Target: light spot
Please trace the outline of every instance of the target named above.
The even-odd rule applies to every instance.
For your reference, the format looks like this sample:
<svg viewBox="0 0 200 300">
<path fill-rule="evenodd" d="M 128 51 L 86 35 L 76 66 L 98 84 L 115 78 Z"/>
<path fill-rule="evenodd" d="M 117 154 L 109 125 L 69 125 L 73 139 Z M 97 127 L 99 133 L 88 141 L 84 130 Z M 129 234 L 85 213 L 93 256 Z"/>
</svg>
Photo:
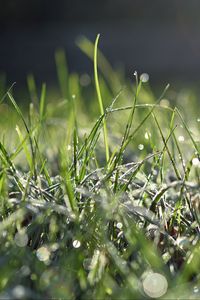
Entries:
<svg viewBox="0 0 200 300">
<path fill-rule="evenodd" d="M 91 83 L 91 79 L 89 75 L 88 74 L 84 74 L 80 76 L 80 82 L 81 86 L 85 87 L 89 85 Z"/>
<path fill-rule="evenodd" d="M 142 283 L 145 294 L 152 298 L 158 298 L 164 295 L 167 291 L 168 287 L 168 283 L 166 279 L 162 274 L 156 273 L 148 273 Z"/>
<path fill-rule="evenodd" d="M 108 287 L 106 288 L 106 292 L 108 295 L 112 295 L 112 289 Z"/>
<path fill-rule="evenodd" d="M 199 289 L 196 285 L 193 289 L 194 294 L 195 293 L 198 293 L 199 291 Z"/>
<path fill-rule="evenodd" d="M 197 118 L 197 122 L 200 122 L 200 118 Z"/>
<path fill-rule="evenodd" d="M 139 144 L 138 147 L 138 148 L 141 152 L 144 148 L 144 145 L 143 144 Z"/>
<path fill-rule="evenodd" d="M 39 248 L 36 253 L 37 257 L 40 261 L 45 261 L 49 260 L 50 254 L 50 252 L 47 247 L 43 246 Z"/>
<path fill-rule="evenodd" d="M 72 94 L 72 99 L 75 99 L 76 97 L 76 95 L 74 94 Z"/>
<path fill-rule="evenodd" d="M 158 175 L 158 171 L 154 169 L 152 172 L 153 175 L 156 176 Z"/>
<path fill-rule="evenodd" d="M 149 132 L 145 132 L 145 135 L 144 136 L 146 140 L 150 139 L 151 135 Z"/>
<path fill-rule="evenodd" d="M 200 162 L 198 158 L 193 158 L 192 161 L 193 166 L 198 167 L 200 166 Z"/>
<path fill-rule="evenodd" d="M 144 83 L 145 83 L 149 81 L 149 75 L 147 73 L 143 73 L 142 75 L 141 73 L 140 80 Z"/>
<path fill-rule="evenodd" d="M 13 288 L 12 293 L 13 297 L 16 299 L 20 299 L 24 298 L 26 294 L 25 289 L 22 285 L 17 285 L 17 286 Z"/>
<path fill-rule="evenodd" d="M 32 281 L 36 281 L 37 279 L 37 275 L 34 273 L 32 273 L 30 277 Z"/>
<path fill-rule="evenodd" d="M 20 272 L 23 276 L 27 276 L 30 275 L 31 272 L 29 267 L 24 265 L 24 266 L 21 267 Z"/>
<path fill-rule="evenodd" d="M 59 249 L 59 244 L 57 243 L 55 243 L 51 245 L 51 251 L 55 252 L 56 251 Z"/>
<path fill-rule="evenodd" d="M 165 107 L 169 107 L 170 105 L 170 103 L 168 99 L 162 99 L 160 102 L 160 106 Z"/>
<path fill-rule="evenodd" d="M 116 226 L 118 229 L 122 229 L 123 228 L 123 224 L 120 222 L 119 221 L 116 225 Z"/>
<path fill-rule="evenodd" d="M 20 231 L 15 234 L 14 240 L 17 246 L 21 247 L 25 247 L 27 245 L 28 241 L 28 236 L 24 230 Z"/>
<path fill-rule="evenodd" d="M 180 135 L 178 138 L 179 143 L 180 142 L 184 142 L 185 140 L 184 136 Z"/>
<path fill-rule="evenodd" d="M 2 237 L 6 237 L 7 235 L 7 231 L 5 229 L 2 233 Z"/>
<path fill-rule="evenodd" d="M 79 248 L 81 246 L 81 242 L 78 240 L 74 240 L 73 243 L 73 247 L 75 248 Z"/>
<path fill-rule="evenodd" d="M 68 145 L 67 147 L 67 151 L 70 151 L 71 149 L 71 145 Z"/>
</svg>

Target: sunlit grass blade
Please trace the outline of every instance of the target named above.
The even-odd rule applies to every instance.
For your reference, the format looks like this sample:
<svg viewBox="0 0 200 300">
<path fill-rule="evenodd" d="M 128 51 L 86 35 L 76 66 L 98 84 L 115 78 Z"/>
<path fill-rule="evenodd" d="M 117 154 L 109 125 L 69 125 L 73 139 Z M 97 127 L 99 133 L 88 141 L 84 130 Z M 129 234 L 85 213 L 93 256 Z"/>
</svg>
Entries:
<svg viewBox="0 0 200 300">
<path fill-rule="evenodd" d="M 35 166 L 35 155 L 33 143 L 29 128 L 25 119 L 22 112 L 16 102 L 13 97 L 10 93 L 11 92 L 7 92 L 7 94 L 9 98 L 15 109 L 19 115 L 24 125 L 29 137 L 29 140 L 31 149 L 33 165 L 35 179 L 37 176 L 37 174 Z"/>
<path fill-rule="evenodd" d="M 46 92 L 46 84 L 44 84 L 43 83 L 42 88 L 40 99 L 40 120 L 42 121 L 44 119 L 45 113 L 45 108 Z"/>
<path fill-rule="evenodd" d="M 33 75 L 34 74 L 29 74 L 27 77 L 27 83 L 29 92 L 31 99 L 31 100 L 34 104 L 37 109 L 38 107 L 38 100 L 37 89 L 35 79 Z"/>
<path fill-rule="evenodd" d="M 19 127 L 20 126 L 16 126 L 16 130 L 19 137 L 21 143 L 21 147 L 23 148 L 28 164 L 31 171 L 32 171 L 33 167 L 33 163 L 31 153 L 29 151 L 27 143 L 27 139 L 23 137 L 23 135 Z"/>
<path fill-rule="evenodd" d="M 100 36 L 101 35 L 97 35 L 96 42 L 95 40 L 94 55 L 94 71 L 95 83 L 96 89 L 99 105 L 101 115 L 105 114 L 104 113 L 103 101 L 102 100 L 100 87 L 99 83 L 98 72 L 98 65 L 97 58 L 98 52 L 97 54 L 98 48 L 98 43 Z M 104 138 L 105 145 L 106 157 L 107 163 L 109 160 L 109 156 L 110 158 L 109 151 L 108 136 L 106 122 L 104 118 L 103 122 Z"/>
<path fill-rule="evenodd" d="M 109 84 L 114 94 L 115 93 L 116 93 L 121 85 L 121 84 L 117 75 L 108 61 L 100 50 L 98 52 L 98 66 L 104 76 L 106 80 Z M 77 39 L 76 43 L 81 50 L 93 61 L 94 59 L 94 49 L 95 45 L 88 39 L 84 36 L 82 36 Z"/>
<path fill-rule="evenodd" d="M 156 116 L 155 115 L 153 112 L 153 116 L 155 121 L 160 133 L 162 140 L 168 154 L 170 160 L 174 169 L 176 175 L 179 181 L 180 179 L 181 181 L 181 176 L 179 171 L 173 158 L 170 151 L 165 139 L 161 128 Z"/>
</svg>

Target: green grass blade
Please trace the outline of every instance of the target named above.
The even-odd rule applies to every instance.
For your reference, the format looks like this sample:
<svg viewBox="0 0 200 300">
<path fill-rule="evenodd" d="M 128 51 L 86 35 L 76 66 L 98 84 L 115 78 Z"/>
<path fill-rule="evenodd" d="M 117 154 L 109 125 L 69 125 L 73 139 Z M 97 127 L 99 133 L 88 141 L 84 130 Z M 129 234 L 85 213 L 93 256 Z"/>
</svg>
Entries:
<svg viewBox="0 0 200 300">
<path fill-rule="evenodd" d="M 55 56 L 56 65 L 58 78 L 61 92 L 62 93 L 62 97 L 69 100 L 69 95 L 68 80 L 68 76 L 69 78 L 67 63 L 65 53 L 63 49 L 60 49 L 56 51 Z"/>
<path fill-rule="evenodd" d="M 121 84 L 117 75 L 108 61 L 100 50 L 98 52 L 98 58 L 99 56 L 98 62 L 98 66 L 109 85 L 114 93 L 115 93 L 119 90 L 119 86 L 121 86 Z M 90 40 L 83 36 L 76 40 L 77 47 L 78 46 L 81 50 L 84 54 L 86 54 L 93 62 L 94 56 L 94 45 Z"/>
<path fill-rule="evenodd" d="M 43 83 L 42 88 L 40 100 L 40 120 L 42 121 L 44 119 L 45 113 L 45 108 L 46 92 L 46 85 L 47 84 Z"/>
<path fill-rule="evenodd" d="M 34 103 L 35 107 L 39 108 L 38 107 L 38 102 L 37 89 L 35 79 L 33 75 L 34 74 L 29 74 L 27 77 L 27 83 L 29 92 L 31 99 L 31 101 Z"/>
<path fill-rule="evenodd" d="M 100 36 L 98 33 L 95 43 L 94 52 L 94 71 L 95 83 L 96 89 L 99 105 L 101 115 L 104 115 L 104 110 L 103 103 L 101 95 L 100 84 L 99 86 L 98 70 L 97 55 L 98 47 L 98 43 Z M 109 160 L 109 156 L 110 158 L 109 151 L 108 136 L 107 132 L 107 128 L 105 119 L 103 120 L 104 136 L 104 141 L 105 145 L 106 157 L 107 163 Z"/>
</svg>

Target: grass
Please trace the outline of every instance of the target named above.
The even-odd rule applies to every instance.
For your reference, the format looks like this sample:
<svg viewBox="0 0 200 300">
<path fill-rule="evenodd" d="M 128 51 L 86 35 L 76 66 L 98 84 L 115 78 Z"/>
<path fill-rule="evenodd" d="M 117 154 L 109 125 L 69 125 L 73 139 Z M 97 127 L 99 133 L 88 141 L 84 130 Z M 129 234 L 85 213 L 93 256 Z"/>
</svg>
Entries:
<svg viewBox="0 0 200 300">
<path fill-rule="evenodd" d="M 94 80 L 87 75 L 69 74 L 64 53 L 61 49 L 55 55 L 61 95 L 54 101 L 48 99 L 52 97 L 44 83 L 39 94 L 33 75 L 28 76 L 27 83 L 30 95 L 30 103 L 29 110 L 24 112 L 14 97 L 14 89 L 13 85 L 2 97 L 0 108 L 1 115 L 0 152 L 0 196 L 1 204 L 0 237 L 1 241 L 0 252 L 1 257 L 0 288 L 0 298 L 21 299 L 129 299 L 154 298 L 173 299 L 178 297 L 199 299 L 200 295 L 199 289 L 200 247 L 199 241 L 200 209 L 199 186 L 200 180 L 198 103 L 191 91 L 184 90 L 174 96 L 167 84 L 160 96 L 155 97 L 145 75 L 139 76 L 136 71 L 132 82 L 127 81 L 122 74 L 114 71 L 98 48 L 99 35 L 94 45 L 85 38 L 78 39 L 78 45 L 94 63 Z"/>
</svg>

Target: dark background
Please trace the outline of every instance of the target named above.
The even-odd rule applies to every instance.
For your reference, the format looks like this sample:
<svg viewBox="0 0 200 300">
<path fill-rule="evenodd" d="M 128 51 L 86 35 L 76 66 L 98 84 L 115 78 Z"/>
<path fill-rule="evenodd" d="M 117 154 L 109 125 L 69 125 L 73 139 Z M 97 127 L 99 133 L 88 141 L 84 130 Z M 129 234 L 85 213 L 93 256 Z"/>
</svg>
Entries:
<svg viewBox="0 0 200 300">
<path fill-rule="evenodd" d="M 172 82 L 182 81 L 189 82 L 193 81 L 198 82 L 200 77 L 200 0 L 103 0 L 99 1 L 91 0 L 58 0 L 54 1 L 40 0 L 0 0 L 0 72 L 5 72 L 9 82 L 16 81 L 20 84 L 26 81 L 27 73 L 33 72 L 38 81 L 54 82 L 56 78 L 54 55 L 56 48 L 63 47 L 66 51 L 70 71 L 87 72 L 92 72 L 92 64 L 86 56 L 75 46 L 75 41 L 78 36 L 83 35 L 94 41 L 97 33 L 101 33 L 100 48 L 114 66 L 120 63 L 124 65 L 128 76 L 132 76 L 134 70 L 149 73 L 153 81 L 157 82 L 166 80 Z"/>
</svg>

